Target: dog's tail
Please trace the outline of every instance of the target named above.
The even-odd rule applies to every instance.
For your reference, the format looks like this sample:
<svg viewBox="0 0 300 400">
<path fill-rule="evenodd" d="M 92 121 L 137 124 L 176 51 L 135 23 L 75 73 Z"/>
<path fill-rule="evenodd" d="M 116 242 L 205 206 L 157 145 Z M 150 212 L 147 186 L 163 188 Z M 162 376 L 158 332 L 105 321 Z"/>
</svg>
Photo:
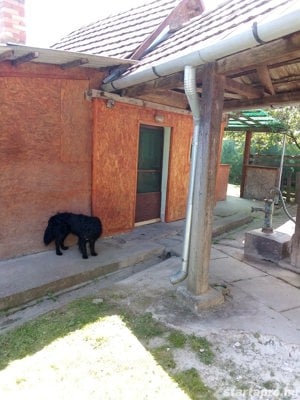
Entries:
<svg viewBox="0 0 300 400">
<path fill-rule="evenodd" d="M 44 233 L 44 243 L 45 245 L 49 245 L 55 238 L 55 237 L 52 230 L 50 226 L 48 225 Z"/>
<path fill-rule="evenodd" d="M 52 216 L 48 222 L 47 228 L 46 229 L 44 233 L 44 243 L 45 245 L 49 245 L 55 238 L 55 231 L 53 228 L 54 221 Z"/>
</svg>

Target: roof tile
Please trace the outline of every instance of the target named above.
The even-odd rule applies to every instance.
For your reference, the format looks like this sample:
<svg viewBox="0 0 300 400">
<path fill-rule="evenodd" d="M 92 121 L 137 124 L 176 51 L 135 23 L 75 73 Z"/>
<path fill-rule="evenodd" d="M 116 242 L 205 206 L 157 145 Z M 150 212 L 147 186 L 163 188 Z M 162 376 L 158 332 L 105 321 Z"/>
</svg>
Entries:
<svg viewBox="0 0 300 400">
<path fill-rule="evenodd" d="M 53 48 L 116 57 L 129 57 L 132 53 L 154 30 L 170 13 L 180 2 L 180 0 L 152 0 L 151 2 L 125 12 L 111 16 L 81 28 L 71 33 L 52 46 Z"/>
</svg>

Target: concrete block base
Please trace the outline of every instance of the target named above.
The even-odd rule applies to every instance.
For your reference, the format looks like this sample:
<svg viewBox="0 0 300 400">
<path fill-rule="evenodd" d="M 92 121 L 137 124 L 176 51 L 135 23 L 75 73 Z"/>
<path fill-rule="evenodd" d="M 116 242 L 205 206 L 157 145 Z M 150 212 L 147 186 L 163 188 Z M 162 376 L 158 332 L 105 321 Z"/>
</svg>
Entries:
<svg viewBox="0 0 300 400">
<path fill-rule="evenodd" d="M 290 250 L 291 236 L 285 233 L 276 231 L 272 233 L 265 233 L 260 229 L 256 229 L 245 233 L 245 238 L 244 255 L 246 259 L 258 259 L 270 261 L 277 262 L 281 260 L 290 256 Z"/>
<path fill-rule="evenodd" d="M 193 311 L 198 312 L 209 309 L 224 303 L 224 298 L 223 294 L 219 291 L 213 288 L 209 288 L 209 290 L 205 293 L 197 296 L 188 291 L 186 287 L 182 286 L 183 287 L 178 287 L 177 292 L 176 290 L 177 299 Z"/>
</svg>

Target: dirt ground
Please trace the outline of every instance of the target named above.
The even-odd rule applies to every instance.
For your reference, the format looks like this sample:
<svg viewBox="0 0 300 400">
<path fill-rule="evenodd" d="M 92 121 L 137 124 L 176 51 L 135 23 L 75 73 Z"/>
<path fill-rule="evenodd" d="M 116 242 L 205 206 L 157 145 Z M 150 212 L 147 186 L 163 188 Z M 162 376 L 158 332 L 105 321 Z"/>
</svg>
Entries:
<svg viewBox="0 0 300 400">
<path fill-rule="evenodd" d="M 165 271 L 159 271 L 157 267 L 153 267 L 162 285 L 153 289 L 151 282 L 153 275 L 153 268 L 119 283 L 113 289 L 113 295 L 118 298 L 121 303 L 139 312 L 151 312 L 155 318 L 173 328 L 179 329 L 185 333 L 203 336 L 212 343 L 215 356 L 214 364 L 208 366 L 200 362 L 196 356 L 187 350 L 178 350 L 175 355 L 177 362 L 183 369 L 196 368 L 206 385 L 214 390 L 218 399 L 288 399 L 295 400 L 300 398 L 300 346 L 294 344 L 286 343 L 274 336 L 266 335 L 255 332 L 250 332 L 226 329 L 214 330 L 204 329 L 200 326 L 202 321 L 206 324 L 212 313 L 216 314 L 222 311 L 216 309 L 208 312 L 203 312 L 200 318 L 184 307 L 179 307 L 177 302 L 174 298 L 174 290 L 164 292 L 163 283 L 168 277 Z"/>
</svg>

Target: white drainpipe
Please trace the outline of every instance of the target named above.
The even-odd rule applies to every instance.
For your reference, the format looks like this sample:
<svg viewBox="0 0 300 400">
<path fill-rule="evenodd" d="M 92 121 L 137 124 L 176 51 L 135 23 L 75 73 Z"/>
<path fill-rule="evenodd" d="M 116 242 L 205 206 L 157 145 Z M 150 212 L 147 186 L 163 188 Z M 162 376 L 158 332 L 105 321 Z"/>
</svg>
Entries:
<svg viewBox="0 0 300 400">
<path fill-rule="evenodd" d="M 194 127 L 191 158 L 190 177 L 187 207 L 185 229 L 185 233 L 183 245 L 182 262 L 182 269 L 170 278 L 171 284 L 176 284 L 184 280 L 188 274 L 188 261 L 190 242 L 190 236 L 192 216 L 194 186 L 196 165 L 196 160 L 198 149 L 200 126 L 200 104 L 198 95 L 196 89 L 196 71 L 194 67 L 186 66 L 184 72 L 184 86 L 186 95 L 193 115 L 194 123 Z"/>
<path fill-rule="evenodd" d="M 188 51 L 182 51 L 176 58 L 170 57 L 154 65 L 148 65 L 141 67 L 127 75 L 102 85 L 102 89 L 109 92 L 122 89 L 175 73 L 183 70 L 186 65 L 195 66 L 200 66 L 238 52 L 254 47 L 254 46 L 280 38 L 300 30 L 300 0 L 294 2 L 292 10 L 285 14 L 282 14 L 273 19 L 262 21 L 258 23 L 255 22 L 238 32 L 234 32 L 227 37 L 214 43 L 202 47 L 200 43 L 188 49 Z"/>
</svg>

